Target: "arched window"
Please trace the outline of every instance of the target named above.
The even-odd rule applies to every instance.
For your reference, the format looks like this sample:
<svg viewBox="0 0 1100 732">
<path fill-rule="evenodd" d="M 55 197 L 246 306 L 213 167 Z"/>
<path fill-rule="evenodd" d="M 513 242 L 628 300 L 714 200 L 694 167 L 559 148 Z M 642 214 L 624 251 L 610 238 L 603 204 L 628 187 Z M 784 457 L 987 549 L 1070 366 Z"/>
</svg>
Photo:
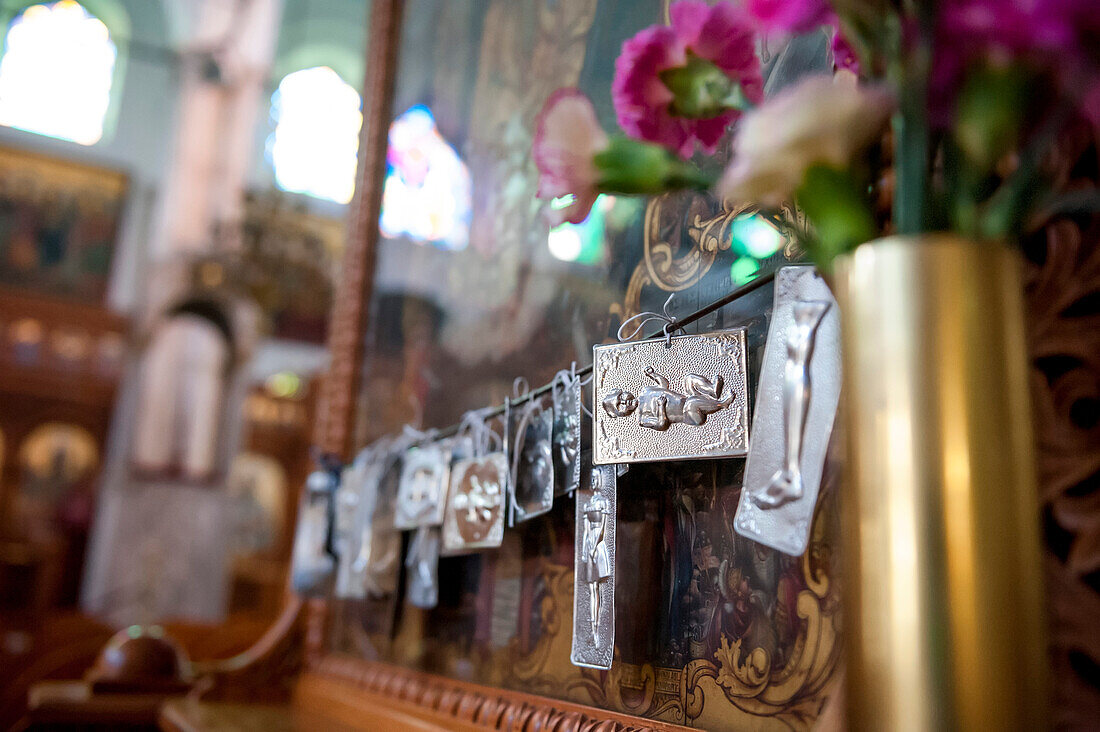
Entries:
<svg viewBox="0 0 1100 732">
<path fill-rule="evenodd" d="M 468 245 L 471 214 L 471 181 L 468 169 L 455 150 L 441 135 L 430 110 L 422 105 L 416 105 L 397 117 L 391 125 L 388 137 L 387 166 L 380 223 L 382 234 L 391 237 L 403 236 L 417 243 L 429 242 L 442 249 L 461 250 Z"/>
<path fill-rule="evenodd" d="M 6 32 L 0 66 L 0 124 L 86 145 L 97 143 L 103 135 L 104 121 L 109 105 L 117 49 L 106 26 L 75 0 L 60 1 L 29 6 L 11 21 Z"/>
<path fill-rule="evenodd" d="M 275 130 L 269 142 L 276 183 L 280 189 L 344 203 L 350 202 L 354 190 L 359 131 L 362 123 L 361 102 L 358 93 L 329 67 L 314 67 L 291 73 L 284 77 L 272 97 L 272 116 L 275 122 Z"/>
</svg>

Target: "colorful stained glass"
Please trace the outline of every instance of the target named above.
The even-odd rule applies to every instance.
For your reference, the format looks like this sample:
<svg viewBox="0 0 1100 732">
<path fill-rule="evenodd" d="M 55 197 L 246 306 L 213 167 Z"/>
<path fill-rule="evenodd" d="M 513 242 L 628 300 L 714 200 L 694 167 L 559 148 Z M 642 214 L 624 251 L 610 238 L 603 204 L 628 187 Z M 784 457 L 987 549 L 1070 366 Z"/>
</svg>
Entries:
<svg viewBox="0 0 1100 732">
<path fill-rule="evenodd" d="M 0 124 L 91 146 L 101 139 L 110 99 L 117 49 L 106 26 L 75 0 L 61 0 L 57 2 L 29 6 L 12 20 L 8 27 L 0 60 Z"/>
<path fill-rule="evenodd" d="M 471 214 L 471 180 L 469 171 L 455 150 L 440 134 L 431 111 L 423 105 L 416 105 L 397 117 L 390 127 L 386 174 L 380 223 L 381 233 L 390 238 L 404 237 L 418 243 L 428 242 L 445 250 L 463 250 L 468 245 Z"/>
</svg>

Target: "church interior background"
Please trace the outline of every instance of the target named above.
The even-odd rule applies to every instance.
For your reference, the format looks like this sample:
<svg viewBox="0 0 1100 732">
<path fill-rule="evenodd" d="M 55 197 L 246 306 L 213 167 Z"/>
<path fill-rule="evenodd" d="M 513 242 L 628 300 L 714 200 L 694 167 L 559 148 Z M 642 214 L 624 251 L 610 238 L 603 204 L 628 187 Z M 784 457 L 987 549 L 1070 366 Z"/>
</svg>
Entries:
<svg viewBox="0 0 1100 732">
<path fill-rule="evenodd" d="M 263 2 L 104 0 L 4 4 L 0 11 L 4 33 L 0 140 L 4 215 L 0 262 L 2 398 L 0 504 L 4 673 L 9 682 L 45 651 L 41 643 L 102 642 L 103 630 L 156 620 L 239 627 L 215 641 L 214 653 L 246 647 L 280 609 L 299 488 L 307 471 L 316 376 L 325 366 L 326 322 L 344 237 L 342 221 L 355 179 L 367 5 L 354 0 Z M 87 621 L 68 638 L 50 639 L 41 624 L 69 616 Z"/>
<path fill-rule="evenodd" d="M 54 681 L 84 679 L 119 630 L 155 628 L 185 652 L 196 669 L 185 690 L 157 686 L 156 694 L 239 704 L 362 705 L 331 718 L 374 729 L 362 709 L 386 695 L 463 720 L 455 729 L 488 727 L 490 701 L 517 713 L 535 695 L 579 726 L 589 713 L 619 729 L 843 730 L 836 706 L 844 683 L 840 445 L 830 444 L 804 553 L 795 557 L 749 540 L 733 527 L 745 471 L 743 459 L 639 463 L 618 479 L 618 556 L 615 663 L 606 671 L 570 663 L 574 599 L 574 507 L 571 499 L 505 532 L 499 550 L 439 558 L 437 606 L 422 610 L 404 600 L 407 578 L 370 597 L 299 598 L 287 584 L 304 486 L 323 459 L 320 434 L 356 450 L 404 429 L 444 429 L 474 410 L 555 379 L 560 370 L 592 363 L 592 344 L 614 344 L 621 323 L 671 301 L 688 313 L 806 256 L 757 209 L 686 191 L 647 197 L 600 195 L 586 220 L 548 228 L 534 196 L 539 173 L 530 151 L 540 109 L 559 86 L 590 94 L 597 119 L 610 130 L 616 117 L 608 91 L 623 41 L 670 16 L 668 0 L 373 0 L 0 0 L 0 725 L 34 729 L 27 694 Z M 1099 228 L 1094 215 L 1053 226 L 1050 241 L 1074 241 L 1071 255 L 1037 235 L 1026 244 L 1028 322 L 1039 348 L 1034 384 L 1051 652 L 1029 663 L 1050 668 L 1058 729 L 1100 728 L 1100 563 L 1097 559 L 1098 386 L 1095 337 L 1065 335 L 1095 326 Z M 762 95 L 775 95 L 806 73 L 834 66 L 828 35 L 811 31 L 765 48 Z M 766 286 L 692 323 L 686 334 L 744 325 L 749 376 L 761 371 L 774 293 Z M 1066 178 L 1093 185 L 1100 169 L 1092 129 L 1064 138 Z M 348 282 L 357 283 L 359 352 L 348 376 L 333 354 L 347 331 L 339 317 Z M 364 174 L 364 122 L 380 108 L 386 127 L 385 179 Z M 175 730 L 161 707 L 141 723 Z M 361 199 L 365 182 L 378 194 L 378 211 Z M 335 429 L 327 415 L 342 408 L 351 416 Z"/>
</svg>

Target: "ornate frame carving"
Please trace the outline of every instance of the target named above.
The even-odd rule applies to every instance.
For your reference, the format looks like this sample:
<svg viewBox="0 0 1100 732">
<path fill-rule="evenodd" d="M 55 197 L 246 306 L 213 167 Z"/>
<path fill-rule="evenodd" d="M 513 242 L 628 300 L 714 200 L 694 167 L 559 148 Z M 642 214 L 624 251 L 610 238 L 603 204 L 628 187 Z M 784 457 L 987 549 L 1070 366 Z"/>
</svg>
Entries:
<svg viewBox="0 0 1100 732">
<path fill-rule="evenodd" d="M 338 697 L 347 700 L 349 690 L 355 697 L 355 705 L 376 713 L 384 707 L 383 717 L 401 715 L 419 719 L 449 729 L 468 729 L 511 730 L 515 732 L 535 732 L 549 729 L 564 732 L 669 732 L 691 729 L 682 726 L 642 719 L 561 701 L 549 700 L 529 694 L 486 687 L 383 664 L 336 656 L 326 656 L 301 678 L 298 695 L 311 697 L 310 705 L 342 690 Z"/>
</svg>

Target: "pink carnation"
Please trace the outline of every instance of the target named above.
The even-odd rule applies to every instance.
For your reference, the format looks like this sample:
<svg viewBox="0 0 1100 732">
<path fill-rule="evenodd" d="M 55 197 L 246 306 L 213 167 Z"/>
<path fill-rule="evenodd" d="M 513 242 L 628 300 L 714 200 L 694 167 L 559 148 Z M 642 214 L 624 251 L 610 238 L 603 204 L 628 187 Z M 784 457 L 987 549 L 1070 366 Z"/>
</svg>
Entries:
<svg viewBox="0 0 1100 732">
<path fill-rule="evenodd" d="M 569 196 L 573 197 L 569 205 L 547 211 L 552 227 L 567 221 L 576 224 L 585 220 L 599 193 L 597 188 L 598 172 L 593 157 L 599 152 L 607 148 L 610 140 L 599 124 L 591 101 L 578 89 L 564 88 L 556 91 L 549 97 L 537 119 L 532 154 L 539 172 L 537 196 L 544 199 L 555 199 Z"/>
<path fill-rule="evenodd" d="M 832 39 L 831 48 L 834 59 L 834 66 L 838 69 L 845 69 L 857 75 L 860 73 L 860 67 L 859 60 L 853 48 L 844 37 L 838 28 L 834 34 Z"/>
<path fill-rule="evenodd" d="M 644 30 L 625 42 L 616 63 L 616 70 L 612 86 L 612 98 L 620 126 L 629 136 L 663 145 L 685 158 L 692 156 L 697 141 L 708 154 L 715 150 L 726 129 L 741 114 L 733 109 L 713 117 L 698 119 L 675 116 L 669 110 L 674 96 L 659 77 L 662 71 L 686 65 L 689 52 L 712 63 L 740 85 L 745 98 L 756 104 L 763 100 L 763 84 L 751 26 L 741 11 L 729 2 L 721 2 L 711 7 L 698 0 L 682 0 L 671 7 L 671 27 L 654 26 Z"/>
<path fill-rule="evenodd" d="M 795 33 L 805 33 L 829 22 L 832 15 L 831 8 L 826 0 L 746 0 L 746 9 L 761 29 L 772 32 Z"/>
<path fill-rule="evenodd" d="M 1078 57 L 1079 45 L 1075 27 L 1080 21 L 1074 17 L 1083 0 L 944 0 L 939 13 L 933 56 L 933 65 L 930 79 L 929 102 L 933 123 L 946 126 L 950 123 L 956 96 L 971 64 L 985 62 L 1024 59 L 1034 67 L 1052 69 L 1064 66 L 1072 66 Z"/>
</svg>

